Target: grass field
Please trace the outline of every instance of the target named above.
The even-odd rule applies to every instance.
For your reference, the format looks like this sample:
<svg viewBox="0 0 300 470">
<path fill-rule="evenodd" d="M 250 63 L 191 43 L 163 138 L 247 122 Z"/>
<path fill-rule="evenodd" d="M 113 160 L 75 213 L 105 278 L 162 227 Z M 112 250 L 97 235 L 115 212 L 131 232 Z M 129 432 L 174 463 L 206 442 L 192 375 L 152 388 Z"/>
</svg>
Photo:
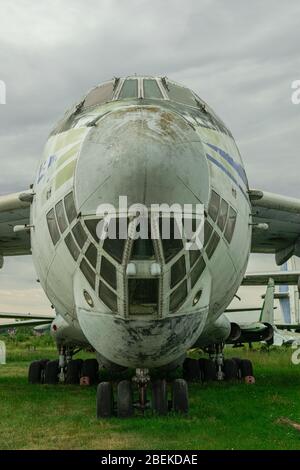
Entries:
<svg viewBox="0 0 300 470">
<path fill-rule="evenodd" d="M 239 356 L 250 358 L 255 366 L 256 385 L 248 385 L 235 383 L 190 384 L 190 414 L 186 417 L 171 415 L 161 418 L 149 415 L 145 417 L 136 417 L 126 420 L 113 419 L 97 421 L 95 417 L 95 387 L 28 385 L 27 380 L 27 369 L 30 361 L 42 357 L 55 358 L 54 348 L 44 346 L 34 352 L 8 345 L 8 364 L 0 367 L 0 449 L 160 449 L 164 450 L 193 449 L 300 449 L 300 432 L 284 422 L 286 418 L 300 423 L 300 365 L 296 366 L 291 363 L 291 350 L 273 350 L 269 352 L 258 350 L 238 350 Z"/>
</svg>

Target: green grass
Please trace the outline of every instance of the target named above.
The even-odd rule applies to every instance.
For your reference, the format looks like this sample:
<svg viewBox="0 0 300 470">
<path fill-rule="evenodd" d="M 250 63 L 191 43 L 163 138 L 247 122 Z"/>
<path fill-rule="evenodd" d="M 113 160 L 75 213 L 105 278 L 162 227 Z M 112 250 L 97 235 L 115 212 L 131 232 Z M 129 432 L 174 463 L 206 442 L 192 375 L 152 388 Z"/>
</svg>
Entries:
<svg viewBox="0 0 300 470">
<path fill-rule="evenodd" d="M 292 350 L 273 350 L 269 353 L 261 350 L 228 350 L 228 355 L 232 354 L 252 359 L 255 369 L 256 385 L 247 385 L 240 383 L 190 384 L 190 414 L 186 417 L 171 415 L 161 418 L 148 415 L 144 417 L 137 416 L 127 420 L 114 419 L 97 421 L 95 417 L 95 387 L 28 385 L 27 380 L 27 369 L 31 360 L 42 357 L 55 358 L 55 350 L 46 344 L 38 347 L 34 350 L 28 350 L 28 345 L 8 341 L 8 364 L 0 367 L 0 449 L 160 449 L 164 450 L 191 449 L 300 449 L 300 432 L 285 424 L 280 424 L 280 418 L 288 418 L 300 423 L 300 366 L 293 365 L 290 360 Z"/>
</svg>

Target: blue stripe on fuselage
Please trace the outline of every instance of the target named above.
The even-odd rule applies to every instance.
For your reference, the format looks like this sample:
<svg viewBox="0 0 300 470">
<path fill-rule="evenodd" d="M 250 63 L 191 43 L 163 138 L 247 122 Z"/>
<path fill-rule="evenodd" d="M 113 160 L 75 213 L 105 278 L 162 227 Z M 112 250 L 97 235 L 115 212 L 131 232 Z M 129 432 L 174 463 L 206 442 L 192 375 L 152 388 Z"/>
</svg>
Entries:
<svg viewBox="0 0 300 470">
<path fill-rule="evenodd" d="M 237 181 L 229 171 L 217 160 L 210 155 L 211 154 L 206 153 L 206 155 L 209 161 L 210 161 L 213 163 L 227 175 L 239 188 L 247 200 L 249 199 L 246 193 L 243 188 L 239 185 Z"/>
<path fill-rule="evenodd" d="M 207 142 L 205 142 L 205 144 L 215 151 L 237 172 L 239 176 L 242 180 L 244 184 L 248 187 L 248 183 L 245 171 L 242 165 L 238 163 L 226 152 L 222 149 L 214 145 Z"/>
</svg>

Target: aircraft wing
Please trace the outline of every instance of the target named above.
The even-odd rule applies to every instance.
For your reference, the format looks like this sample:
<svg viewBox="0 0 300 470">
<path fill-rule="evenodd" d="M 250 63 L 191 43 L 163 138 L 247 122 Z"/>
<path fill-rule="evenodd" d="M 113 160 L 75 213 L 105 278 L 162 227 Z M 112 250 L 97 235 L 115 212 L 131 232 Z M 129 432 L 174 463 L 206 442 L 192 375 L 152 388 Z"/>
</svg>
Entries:
<svg viewBox="0 0 300 470">
<path fill-rule="evenodd" d="M 274 272 L 266 272 L 250 273 L 246 273 L 242 282 L 242 285 L 250 286 L 265 285 L 269 284 L 268 283 L 271 277 L 276 285 L 298 285 L 300 288 L 300 271 L 276 271 Z"/>
<path fill-rule="evenodd" d="M 52 322 L 52 320 L 47 319 L 45 320 L 28 320 L 22 321 L 10 322 L 0 323 L 0 330 L 3 329 L 12 328 L 25 327 L 23 326 L 33 327 L 43 325 L 51 324 Z"/>
<path fill-rule="evenodd" d="M 294 330 L 298 332 L 300 331 L 300 325 L 298 324 L 277 324 L 276 322 L 276 327 L 280 330 Z"/>
<path fill-rule="evenodd" d="M 29 224 L 30 220 L 30 206 L 32 198 L 32 192 L 23 192 L 0 196 L 0 250 L 1 256 L 5 256 L 29 254 L 31 253 L 30 246 L 30 236 L 29 232 L 25 231 L 14 233 L 13 228 L 16 225 L 22 225 Z"/>
<path fill-rule="evenodd" d="M 0 312 L 0 318 L 7 319 L 13 319 L 42 320 L 50 321 L 54 320 L 55 316 L 56 315 L 46 315 L 26 313 L 22 313 Z"/>
<path fill-rule="evenodd" d="M 300 199 L 291 198 L 267 192 L 255 190 L 249 190 L 249 196 L 252 204 L 253 224 L 268 224 L 268 229 L 264 230 L 260 230 L 257 226 L 253 225 L 252 240 L 252 252 L 257 253 L 275 253 L 276 263 L 280 265 L 287 261 L 292 255 L 300 256 Z"/>
</svg>

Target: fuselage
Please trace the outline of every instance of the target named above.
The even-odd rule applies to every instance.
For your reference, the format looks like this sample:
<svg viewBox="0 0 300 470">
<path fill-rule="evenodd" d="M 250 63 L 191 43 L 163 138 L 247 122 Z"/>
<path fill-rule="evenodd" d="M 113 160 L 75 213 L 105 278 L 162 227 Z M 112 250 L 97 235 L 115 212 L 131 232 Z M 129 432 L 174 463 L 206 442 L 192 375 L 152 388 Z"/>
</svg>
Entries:
<svg viewBox="0 0 300 470">
<path fill-rule="evenodd" d="M 32 255 L 39 279 L 49 299 L 66 322 L 79 331 L 100 355 L 112 362 L 127 367 L 160 367 L 175 361 L 206 334 L 210 327 L 215 324 L 236 293 L 245 272 L 250 251 L 251 233 L 251 213 L 246 175 L 238 149 L 230 132 L 210 108 L 190 90 L 166 79 L 147 77 L 129 77 L 108 82 L 95 88 L 63 118 L 50 135 L 38 168 L 34 189 L 36 194 L 32 207 Z M 205 213 L 204 248 L 192 252 L 186 249 L 186 240 L 161 240 L 159 217 L 154 224 L 159 237 L 144 243 L 130 238 L 119 240 L 100 240 L 97 228 L 100 219 L 99 206 L 106 204 L 108 208 L 116 208 L 116 216 L 128 220 L 128 214 L 119 203 L 119 196 L 126 197 L 127 207 L 139 203 L 148 208 L 153 205 L 203 205 Z"/>
</svg>

